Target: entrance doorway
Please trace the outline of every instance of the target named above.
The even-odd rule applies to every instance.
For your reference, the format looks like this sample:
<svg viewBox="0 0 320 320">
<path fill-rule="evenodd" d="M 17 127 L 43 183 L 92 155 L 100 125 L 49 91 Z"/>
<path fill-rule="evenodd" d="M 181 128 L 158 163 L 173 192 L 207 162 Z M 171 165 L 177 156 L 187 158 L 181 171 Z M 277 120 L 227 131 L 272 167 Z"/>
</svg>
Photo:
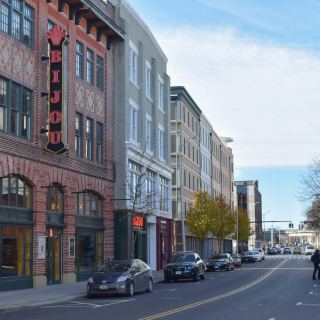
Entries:
<svg viewBox="0 0 320 320">
<path fill-rule="evenodd" d="M 62 233 L 62 229 L 52 228 L 47 228 L 46 237 L 46 269 L 47 285 L 61 284 L 61 253 Z"/>
<path fill-rule="evenodd" d="M 168 238 L 166 235 L 161 234 L 162 240 L 162 269 L 164 268 L 167 263 L 168 257 L 168 252 L 167 248 Z M 165 256 L 165 260 L 163 259 Z"/>
</svg>

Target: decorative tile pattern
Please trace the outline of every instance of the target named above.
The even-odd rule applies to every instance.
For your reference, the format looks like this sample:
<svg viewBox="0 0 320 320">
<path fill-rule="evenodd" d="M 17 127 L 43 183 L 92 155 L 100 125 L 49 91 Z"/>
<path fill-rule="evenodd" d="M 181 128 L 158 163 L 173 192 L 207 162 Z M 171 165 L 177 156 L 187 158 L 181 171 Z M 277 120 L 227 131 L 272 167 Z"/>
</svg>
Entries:
<svg viewBox="0 0 320 320">
<path fill-rule="evenodd" d="M 81 104 L 83 100 L 83 89 L 80 87 L 78 87 L 77 92 L 77 100 L 79 104 Z"/>
<path fill-rule="evenodd" d="M 28 59 L 26 66 L 26 71 L 29 78 L 33 75 L 33 65 L 30 59 Z"/>
<path fill-rule="evenodd" d="M 98 102 L 98 111 L 101 115 L 103 111 L 103 104 L 102 99 L 99 99 Z"/>
<path fill-rule="evenodd" d="M 8 61 L 9 61 L 10 55 L 8 48 L 7 49 L 6 45 L 2 51 L 2 56 L 4 64 L 5 65 L 7 65 Z"/>
<path fill-rule="evenodd" d="M 20 72 L 22 64 L 21 58 L 19 53 L 16 53 L 14 61 L 15 69 L 18 71 L 16 72 Z"/>
<path fill-rule="evenodd" d="M 89 91 L 87 100 L 88 102 L 88 107 L 92 112 L 93 110 L 94 96 L 92 92 L 90 92 Z"/>
</svg>

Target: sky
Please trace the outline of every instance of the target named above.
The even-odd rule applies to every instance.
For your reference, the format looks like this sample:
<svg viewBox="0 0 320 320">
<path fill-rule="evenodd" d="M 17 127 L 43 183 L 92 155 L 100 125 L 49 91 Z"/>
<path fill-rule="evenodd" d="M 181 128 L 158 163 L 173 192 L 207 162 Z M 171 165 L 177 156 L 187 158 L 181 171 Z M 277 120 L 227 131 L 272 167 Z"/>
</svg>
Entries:
<svg viewBox="0 0 320 320">
<path fill-rule="evenodd" d="M 320 127 L 319 123 L 320 79 L 320 1 L 304 0 L 174 0 L 128 0 L 150 29 L 168 58 L 168 71 L 173 86 L 184 86 L 207 117 L 219 135 L 233 138 L 234 142 L 227 145 L 233 149 L 235 172 L 235 180 L 258 180 L 262 199 L 262 213 L 269 211 L 265 216 L 266 220 L 292 220 L 296 229 L 300 221 L 306 220 L 303 215 L 307 205 L 298 201 L 296 196 L 299 192 L 301 176 L 319 151 Z M 274 223 L 277 227 L 288 228 L 288 223 Z"/>
</svg>

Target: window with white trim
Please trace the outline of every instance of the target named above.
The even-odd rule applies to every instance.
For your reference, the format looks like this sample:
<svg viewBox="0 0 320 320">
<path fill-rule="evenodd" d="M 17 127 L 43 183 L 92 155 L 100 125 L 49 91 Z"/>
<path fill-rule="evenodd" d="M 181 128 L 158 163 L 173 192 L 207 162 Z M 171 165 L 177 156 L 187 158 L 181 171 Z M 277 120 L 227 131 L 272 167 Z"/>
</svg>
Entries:
<svg viewBox="0 0 320 320">
<path fill-rule="evenodd" d="M 130 106 L 130 121 L 129 125 L 130 129 L 130 138 L 135 141 L 137 141 L 137 116 L 138 106 L 131 98 L 129 102 Z"/>
<path fill-rule="evenodd" d="M 165 178 L 160 175 L 160 184 L 159 188 L 160 194 L 160 210 L 165 211 L 163 210 L 168 210 L 168 196 L 169 184 L 169 180 Z"/>
<path fill-rule="evenodd" d="M 151 150 L 151 125 L 152 117 L 148 114 L 146 114 L 146 149 Z"/>
<path fill-rule="evenodd" d="M 161 78 L 159 74 L 158 77 L 158 106 L 162 111 L 163 109 L 163 86 L 164 82 L 162 78 Z"/>
<path fill-rule="evenodd" d="M 136 204 L 140 204 L 141 202 L 141 178 L 140 180 L 141 174 L 141 167 L 137 164 L 131 161 L 129 161 L 129 189 L 131 202 L 135 202 Z"/>
<path fill-rule="evenodd" d="M 155 173 L 149 170 L 147 170 L 146 175 L 146 206 L 149 208 L 154 208 L 155 206 Z"/>
<path fill-rule="evenodd" d="M 146 61 L 146 96 L 150 98 L 151 98 L 151 65 L 147 59 Z"/>
<path fill-rule="evenodd" d="M 162 158 L 164 157 L 164 145 L 163 147 L 164 140 L 163 142 L 164 134 L 164 130 L 163 125 L 162 127 L 159 123 L 158 127 L 159 141 L 159 157 Z"/>
<path fill-rule="evenodd" d="M 138 50 L 137 48 L 131 40 L 129 38 L 129 76 L 130 80 L 136 84 L 137 84 L 137 62 Z"/>
</svg>

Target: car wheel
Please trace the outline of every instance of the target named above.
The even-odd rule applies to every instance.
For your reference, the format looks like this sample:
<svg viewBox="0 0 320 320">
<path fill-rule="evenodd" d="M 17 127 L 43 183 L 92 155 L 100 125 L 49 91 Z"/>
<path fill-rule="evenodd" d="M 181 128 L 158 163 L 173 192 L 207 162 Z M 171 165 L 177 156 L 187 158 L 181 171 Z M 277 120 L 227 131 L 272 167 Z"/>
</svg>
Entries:
<svg viewBox="0 0 320 320">
<path fill-rule="evenodd" d="M 148 285 L 148 289 L 147 287 L 146 292 L 151 292 L 152 291 L 153 283 L 151 279 L 149 279 Z"/>
<path fill-rule="evenodd" d="M 176 278 L 175 277 L 174 282 L 178 282 L 180 280 Z"/>
<path fill-rule="evenodd" d="M 205 272 L 204 270 L 202 275 L 200 275 L 200 279 L 203 280 L 205 280 Z"/>
<path fill-rule="evenodd" d="M 170 279 L 166 277 L 165 276 L 164 281 L 165 283 L 169 283 L 170 281 Z"/>
<path fill-rule="evenodd" d="M 262 262 L 262 258 L 261 260 L 258 262 Z"/>
<path fill-rule="evenodd" d="M 196 273 L 193 279 L 193 281 L 197 282 L 198 280 L 199 282 L 199 275 L 197 270 Z"/>
<path fill-rule="evenodd" d="M 241 262 L 239 266 L 240 268 L 241 266 Z"/>
<path fill-rule="evenodd" d="M 129 291 L 128 296 L 131 297 L 134 295 L 134 286 L 133 282 L 130 282 Z"/>
<path fill-rule="evenodd" d="M 300 254 L 301 256 L 301 251 Z"/>
<path fill-rule="evenodd" d="M 255 261 L 254 259 L 253 263 L 257 262 Z"/>
</svg>

